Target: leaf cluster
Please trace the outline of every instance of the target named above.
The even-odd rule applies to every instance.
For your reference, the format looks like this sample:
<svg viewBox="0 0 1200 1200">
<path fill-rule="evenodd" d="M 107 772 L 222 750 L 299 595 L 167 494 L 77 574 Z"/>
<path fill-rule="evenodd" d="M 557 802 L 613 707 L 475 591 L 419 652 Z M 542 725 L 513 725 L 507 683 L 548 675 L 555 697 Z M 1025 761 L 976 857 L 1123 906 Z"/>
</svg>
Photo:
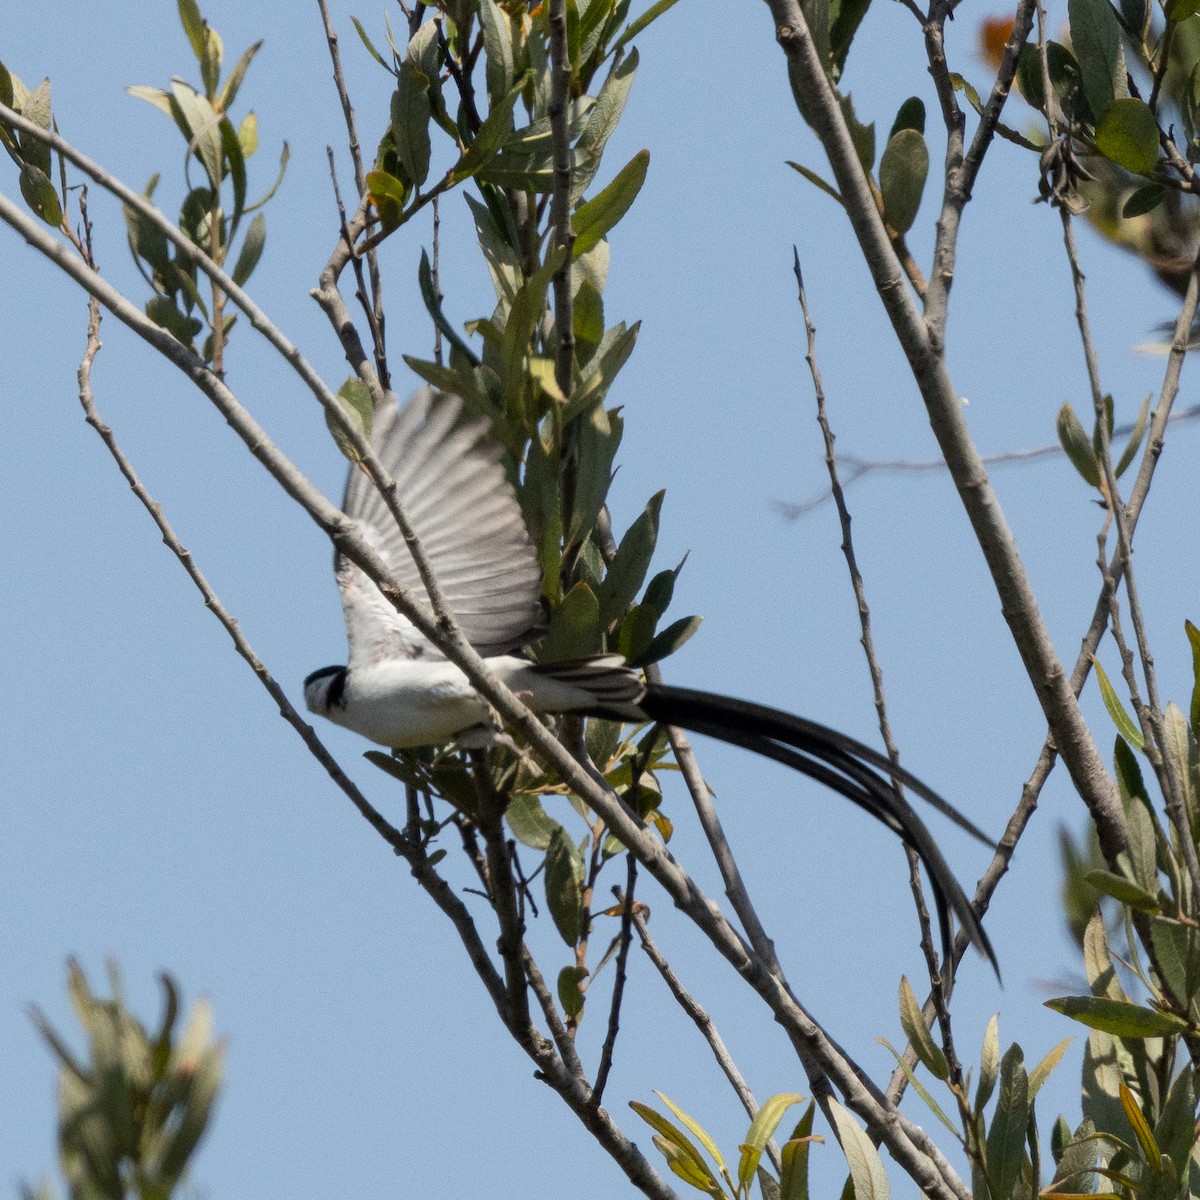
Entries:
<svg viewBox="0 0 1200 1200">
<path fill-rule="evenodd" d="M 197 1002 L 183 1030 L 176 1029 L 181 1009 L 178 987 L 167 974 L 161 977 L 166 1002 L 158 1029 L 150 1033 L 126 1008 L 117 967 L 110 965 L 111 999 L 94 995 L 81 968 L 72 960 L 68 965 L 69 994 L 87 1041 L 86 1055 L 80 1058 L 37 1009 L 33 1018 L 60 1065 L 58 1092 L 58 1136 L 60 1165 L 71 1200 L 164 1200 L 184 1190 L 188 1165 L 209 1124 L 223 1075 L 224 1042 L 213 1039 L 211 1011 L 206 1001 Z M 24 1187 L 24 1200 L 51 1200 L 54 1191 L 45 1183 L 35 1191 Z"/>
</svg>

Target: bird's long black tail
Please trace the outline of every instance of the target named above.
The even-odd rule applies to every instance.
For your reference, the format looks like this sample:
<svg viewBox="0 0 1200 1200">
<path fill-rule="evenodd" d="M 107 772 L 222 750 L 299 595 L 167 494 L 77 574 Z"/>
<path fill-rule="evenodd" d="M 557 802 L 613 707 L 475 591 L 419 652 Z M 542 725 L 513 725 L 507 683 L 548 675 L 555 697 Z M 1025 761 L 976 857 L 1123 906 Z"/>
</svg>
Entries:
<svg viewBox="0 0 1200 1200">
<path fill-rule="evenodd" d="M 978 917 L 924 823 L 891 783 L 892 776 L 986 845 L 995 844 L 943 798 L 907 771 L 893 766 L 877 751 L 829 728 L 772 708 L 710 693 L 651 683 L 635 705 L 648 719 L 739 745 L 796 769 L 852 801 L 896 833 L 918 856 L 928 872 L 938 914 L 944 955 L 949 956 L 951 944 L 951 912 L 999 976 L 995 954 Z"/>
</svg>

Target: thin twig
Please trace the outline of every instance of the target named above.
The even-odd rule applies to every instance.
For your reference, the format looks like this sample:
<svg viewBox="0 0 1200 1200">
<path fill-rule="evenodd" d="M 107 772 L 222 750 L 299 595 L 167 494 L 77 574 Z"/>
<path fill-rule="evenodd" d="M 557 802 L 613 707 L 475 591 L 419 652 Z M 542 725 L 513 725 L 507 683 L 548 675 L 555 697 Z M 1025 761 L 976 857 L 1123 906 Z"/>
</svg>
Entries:
<svg viewBox="0 0 1200 1200">
<path fill-rule="evenodd" d="M 1100 445 L 1100 459 L 1106 495 L 1116 531 L 1118 550 L 1124 569 L 1124 584 L 1147 692 L 1147 704 L 1141 704 L 1137 697 L 1136 680 L 1132 679 L 1134 700 L 1145 734 L 1145 749 L 1159 780 L 1169 817 L 1177 832 L 1194 894 L 1200 896 L 1200 865 L 1186 810 L 1174 756 L 1168 751 L 1155 669 L 1139 595 L 1133 560 L 1132 535 L 1125 506 L 1121 499 L 1112 457 L 1105 402 L 1094 343 L 1090 331 L 1083 274 L 1074 237 L 1071 215 L 1065 206 L 1060 206 L 1064 242 L 1076 296 L 1076 316 L 1086 363 Z"/>
<path fill-rule="evenodd" d="M 593 1087 L 594 1100 L 597 1105 L 601 1103 L 611 1069 L 620 1023 L 620 1016 L 626 981 L 628 954 L 632 939 L 632 923 L 637 872 L 637 861 L 635 857 L 627 854 L 627 876 L 625 890 L 614 886 L 613 891 L 621 907 L 621 917 L 613 987 L 610 1002 L 607 1028 Z"/>
<path fill-rule="evenodd" d="M 825 449 L 825 459 L 830 478 L 830 488 L 838 513 L 844 554 L 860 621 L 861 641 L 870 676 L 880 732 L 891 764 L 899 768 L 900 756 L 892 731 L 886 705 L 882 669 L 875 649 L 869 604 L 853 541 L 852 520 L 840 482 L 834 435 L 828 416 L 822 378 L 816 357 L 816 332 L 808 302 L 797 248 L 793 247 L 794 271 L 807 342 L 806 356 L 816 402 L 816 413 Z M 947 962 L 945 982 L 939 969 L 930 920 L 922 889 L 918 855 L 911 847 L 905 846 L 910 868 L 910 881 L 921 929 L 921 946 L 927 965 L 936 1014 L 949 1060 L 955 1069 L 949 1077 L 957 1092 L 963 1092 L 960 1066 L 952 1053 L 953 1042 L 947 991 L 953 978 Z M 899 791 L 901 785 L 894 777 L 891 784 Z"/>
</svg>

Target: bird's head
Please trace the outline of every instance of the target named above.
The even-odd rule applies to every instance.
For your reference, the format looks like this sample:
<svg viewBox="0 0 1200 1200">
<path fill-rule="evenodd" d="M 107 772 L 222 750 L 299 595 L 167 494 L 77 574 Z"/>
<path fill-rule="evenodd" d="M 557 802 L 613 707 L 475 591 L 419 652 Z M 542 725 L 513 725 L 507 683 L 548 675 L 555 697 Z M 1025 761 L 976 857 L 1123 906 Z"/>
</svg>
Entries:
<svg viewBox="0 0 1200 1200">
<path fill-rule="evenodd" d="M 344 666 L 327 666 L 309 674 L 304 681 L 304 692 L 306 705 L 309 711 L 327 717 L 333 708 L 342 706 L 345 702 L 343 696 L 348 668 Z"/>
</svg>

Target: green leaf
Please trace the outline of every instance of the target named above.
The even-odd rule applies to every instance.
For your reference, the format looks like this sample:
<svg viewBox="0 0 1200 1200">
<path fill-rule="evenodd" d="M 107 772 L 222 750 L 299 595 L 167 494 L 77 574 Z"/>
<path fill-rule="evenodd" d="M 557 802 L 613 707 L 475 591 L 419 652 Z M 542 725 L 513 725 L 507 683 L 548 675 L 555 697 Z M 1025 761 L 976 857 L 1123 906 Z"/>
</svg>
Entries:
<svg viewBox="0 0 1200 1200">
<path fill-rule="evenodd" d="M 220 119 L 207 99 L 181 80 L 173 79 L 171 88 L 176 112 L 176 119 L 181 120 L 189 140 L 189 148 L 194 152 L 204 168 L 210 185 L 214 189 L 219 189 L 223 176 L 223 146 L 220 127 Z"/>
<path fill-rule="evenodd" d="M 500 9 L 493 0 L 479 0 L 479 17 L 484 39 L 486 67 L 486 82 L 489 101 L 493 106 L 512 88 L 514 77 L 514 61 L 511 28 L 506 13 Z"/>
<path fill-rule="evenodd" d="M 657 0 L 650 7 L 626 27 L 612 47 L 613 53 L 618 52 L 636 37 L 653 22 L 675 5 L 678 0 Z"/>
<path fill-rule="evenodd" d="M 918 97 L 914 96 L 909 98 L 901 105 L 889 135 L 889 140 L 902 130 L 911 129 L 921 134 L 925 133 L 926 111 L 923 101 Z"/>
<path fill-rule="evenodd" d="M 998 1014 L 994 1014 L 987 1024 L 981 1050 L 981 1063 L 979 1079 L 976 1090 L 975 1111 L 982 1112 L 993 1092 L 999 1076 L 1000 1054 L 998 1027 Z"/>
<path fill-rule="evenodd" d="M 916 219 L 929 169 L 929 154 L 922 134 L 912 127 L 899 130 L 889 139 L 880 162 L 879 183 L 884 202 L 884 218 L 896 232 L 903 234 L 911 228 Z"/>
<path fill-rule="evenodd" d="M 1118 478 L 1126 471 L 1139 451 L 1148 420 L 1151 396 L 1147 395 L 1140 407 L 1125 448 L 1114 469 L 1115 474 Z"/>
<path fill-rule="evenodd" d="M 1141 752 L 1144 748 L 1144 739 L 1140 731 L 1125 710 L 1112 684 L 1099 661 L 1093 656 L 1092 661 L 1105 706 L 1120 736 Z"/>
<path fill-rule="evenodd" d="M 1098 119 L 1102 118 L 1114 100 L 1128 97 L 1127 71 L 1118 20 L 1107 0 L 1069 0 L 1068 7 L 1072 46 L 1081 72 L 1083 90 L 1092 111 Z"/>
<path fill-rule="evenodd" d="M 630 1101 L 628 1106 L 660 1135 L 655 1141 L 659 1148 L 668 1158 L 668 1162 L 673 1172 L 691 1183 L 700 1190 L 712 1191 L 718 1184 L 699 1149 L 686 1134 L 657 1112 L 648 1106 L 636 1101 Z M 674 1149 L 678 1159 L 668 1152 L 667 1145 Z M 687 1173 L 677 1167 L 677 1160 L 682 1160 L 679 1166 L 686 1166 Z"/>
<path fill-rule="evenodd" d="M 650 643 L 647 649 L 631 661 L 631 665 L 642 667 L 661 660 L 676 652 L 680 647 L 696 633 L 703 619 L 699 616 L 689 616 L 678 620 L 656 635 Z"/>
<path fill-rule="evenodd" d="M 1124 738 L 1118 736 L 1115 740 L 1114 764 L 1116 776 L 1125 813 L 1128 839 L 1128 855 L 1133 878 L 1144 892 L 1157 896 L 1159 888 L 1157 862 L 1157 831 L 1137 759 Z"/>
<path fill-rule="evenodd" d="M 196 0 L 178 0 L 178 11 L 182 25 L 193 52 L 198 61 L 202 63 L 207 45 L 207 24 L 203 18 Z"/>
<path fill-rule="evenodd" d="M 636 597 L 642 585 L 656 545 L 659 516 L 665 492 L 660 491 L 651 498 L 642 514 L 636 519 L 624 536 L 601 584 L 598 595 L 600 608 L 600 624 L 605 631 L 616 621 L 622 618 Z"/>
<path fill-rule="evenodd" d="M 545 889 L 547 904 L 556 928 L 568 946 L 573 948 L 578 941 L 582 926 L 582 882 L 584 875 L 583 863 L 578 850 L 565 831 L 560 828 L 553 835 L 546 854 L 545 873 Z"/>
<path fill-rule="evenodd" d="M 874 123 L 864 125 L 857 120 L 852 97 L 848 94 L 842 96 L 839 101 L 855 150 L 864 171 L 868 175 L 873 172 L 875 156 L 875 130 Z"/>
<path fill-rule="evenodd" d="M 902 1028 L 919 1061 L 939 1080 L 945 1081 L 949 1075 L 949 1067 L 944 1053 L 933 1039 L 931 1032 L 925 1021 L 920 1005 L 909 981 L 905 975 L 901 977 L 899 992 L 899 1009 Z"/>
<path fill-rule="evenodd" d="M 1021 1172 L 1024 1158 L 1024 1145 L 1030 1110 L 1029 1087 L 1021 1047 L 1014 1043 L 1003 1056 L 1000 1069 L 1000 1084 L 996 1107 L 986 1140 L 988 1174 L 993 1195 L 1007 1197 L 1011 1195 Z"/>
<path fill-rule="evenodd" d="M 1061 1060 L 1066 1051 L 1075 1039 L 1069 1037 L 1064 1039 L 1049 1051 L 1029 1074 L 1028 1081 L 1029 1100 L 1033 1100 L 1043 1084 Z"/>
<path fill-rule="evenodd" d="M 184 314 L 171 299 L 165 296 L 154 296 L 145 306 L 146 315 L 156 324 L 170 332 L 175 338 L 190 349 L 194 349 L 194 338 L 203 330 L 203 324 L 198 320 Z"/>
<path fill-rule="evenodd" d="M 1186 719 L 1178 706 L 1173 701 L 1168 703 L 1163 714 L 1164 753 L 1173 759 L 1182 791 L 1182 799 L 1190 826 L 1194 824 L 1197 807 L 1197 800 L 1193 770 L 1194 762 L 1193 743 Z"/>
<path fill-rule="evenodd" d="M 1185 630 L 1192 651 L 1193 689 L 1190 708 L 1190 723 L 1193 731 L 1200 731 L 1200 629 L 1188 619 L 1185 623 Z"/>
<path fill-rule="evenodd" d="M 539 648 L 539 660 L 545 662 L 563 662 L 587 657 L 601 650 L 600 612 L 597 597 L 587 583 L 581 581 L 573 586 L 560 603 L 551 613 L 548 631 Z"/>
<path fill-rule="evenodd" d="M 512 131 L 512 115 L 516 104 L 522 93 L 525 81 L 522 77 L 501 100 L 492 103 L 490 110 L 470 145 L 452 171 L 451 180 L 458 183 L 473 175 L 492 159 Z"/>
<path fill-rule="evenodd" d="M 224 111 L 228 111 L 233 104 L 243 82 L 249 66 L 263 44 L 261 40 L 251 45 L 243 54 L 235 65 L 222 89 L 219 100 L 219 106 Z"/>
<path fill-rule="evenodd" d="M 1192 1013 L 1194 1000 L 1200 988 L 1200 932 L 1173 920 L 1157 916 L 1150 919 L 1150 931 L 1157 965 L 1161 971 L 1166 985 L 1174 997 Z"/>
<path fill-rule="evenodd" d="M 422 249 L 418 272 L 419 289 L 428 312 L 435 325 L 447 339 L 451 346 L 456 350 L 473 366 L 479 366 L 479 359 L 446 318 L 433 280 L 432 271 L 427 253 Z"/>
<path fill-rule="evenodd" d="M 21 107 L 21 114 L 48 133 L 52 129 L 51 84 L 47 77 L 26 97 Z M 52 157 L 50 147 L 45 143 L 35 138 L 22 136 L 20 140 L 20 155 L 25 164 L 41 170 L 48 178 L 52 171 Z"/>
<path fill-rule="evenodd" d="M 392 72 L 392 69 L 384 60 L 376 48 L 358 19 L 351 15 L 350 19 L 361 41 L 368 52 L 379 65 Z"/>
<path fill-rule="evenodd" d="M 886 1038 L 877 1037 L 876 1041 L 883 1045 L 896 1059 L 897 1065 L 906 1078 L 909 1084 L 931 1111 L 953 1136 L 959 1137 L 958 1128 L 947 1116 L 928 1090 L 922 1083 L 908 1063 L 904 1055 L 897 1051 Z"/>
<path fill-rule="evenodd" d="M 259 262 L 265 244 L 266 224 L 264 213 L 257 213 L 248 226 L 242 247 L 232 273 L 232 277 L 239 286 L 244 285 Z"/>
<path fill-rule="evenodd" d="M 621 623 L 617 639 L 617 651 L 631 663 L 636 663 L 648 649 L 652 642 L 659 615 L 655 608 L 647 603 L 641 603 L 630 610 Z"/>
<path fill-rule="evenodd" d="M 1161 185 L 1152 183 L 1139 188 L 1129 196 L 1122 207 L 1121 214 L 1122 218 L 1126 220 L 1132 219 L 1150 212 L 1159 206 L 1167 194 L 1167 189 Z"/>
<path fill-rule="evenodd" d="M 575 966 L 567 966 L 560 971 L 557 980 L 557 991 L 560 1003 L 566 1016 L 570 1018 L 576 1018 L 582 1013 L 584 1006 L 584 994 L 580 986 L 588 975 L 587 971 Z"/>
<path fill-rule="evenodd" d="M 1069 402 L 1063 404 L 1058 413 L 1056 427 L 1060 443 L 1069 460 L 1083 479 L 1093 487 L 1099 488 L 1101 479 L 1100 470 L 1092 442 Z"/>
<path fill-rule="evenodd" d="M 1084 873 L 1085 881 L 1102 893 L 1140 911 L 1153 913 L 1159 911 L 1160 906 L 1156 896 L 1126 877 L 1106 870 L 1095 869 Z"/>
<path fill-rule="evenodd" d="M 173 116 L 170 93 L 163 89 L 156 87 L 141 85 L 132 85 L 125 89 L 128 94 L 144 100 L 158 108 L 168 116 Z"/>
<path fill-rule="evenodd" d="M 656 1090 L 655 1094 L 671 1111 L 676 1118 L 694 1135 L 722 1173 L 726 1172 L 726 1164 L 716 1144 L 704 1128 L 693 1118 L 673 1102 L 662 1092 Z"/>
<path fill-rule="evenodd" d="M 811 1101 L 788 1141 L 781 1148 L 780 1200 L 809 1200 L 808 1173 L 809 1148 L 816 1105 Z"/>
<path fill-rule="evenodd" d="M 665 614 L 672 600 L 675 583 L 687 559 L 686 554 L 677 567 L 660 572 L 653 577 L 646 589 L 644 600 L 645 604 L 652 608 L 660 619 Z"/>
<path fill-rule="evenodd" d="M 828 1102 L 838 1140 L 848 1163 L 853 1184 L 855 1200 L 890 1200 L 890 1191 L 883 1163 L 872 1141 L 847 1110 L 831 1098 Z"/>
<path fill-rule="evenodd" d="M 1159 158 L 1159 133 L 1156 119 L 1148 105 L 1135 97 L 1124 97 L 1114 101 L 1101 118 L 1096 128 L 1095 141 L 1098 149 L 1110 160 L 1133 174 L 1148 175 L 1156 168 Z"/>
<path fill-rule="evenodd" d="M 346 380 L 337 393 L 337 398 L 344 420 L 359 433 L 363 440 L 369 442 L 373 420 L 373 406 L 370 391 L 360 379 L 352 376 Z M 353 464 L 359 461 L 358 453 L 347 435 L 331 414 L 326 410 L 326 423 L 330 433 L 344 456 Z"/>
<path fill-rule="evenodd" d="M 841 196 L 836 188 L 810 169 L 792 160 L 786 160 L 786 165 L 790 166 L 808 181 L 834 199 L 840 205 L 845 206 Z"/>
<path fill-rule="evenodd" d="M 870 0 L 831 0 L 829 7 L 830 30 L 829 39 L 829 49 L 833 67 L 832 74 L 835 82 L 841 75 L 853 39 L 869 8 Z"/>
<path fill-rule="evenodd" d="M 217 31 L 210 26 L 205 27 L 205 49 L 200 61 L 201 76 L 207 97 L 216 97 L 220 73 L 220 68 L 223 57 L 223 43 Z"/>
<path fill-rule="evenodd" d="M 1150 1009 L 1128 1002 L 1098 996 L 1076 997 L 1054 998 L 1044 1002 L 1046 1006 L 1087 1026 L 1119 1037 L 1136 1039 L 1186 1033 L 1190 1028 L 1188 1023 L 1175 1015 Z"/>
<path fill-rule="evenodd" d="M 796 1093 L 780 1093 L 771 1097 L 760 1106 L 753 1119 L 741 1149 L 737 1178 L 740 1185 L 745 1188 L 752 1182 L 767 1142 L 771 1139 L 788 1108 L 804 1101 L 805 1097 Z"/>
<path fill-rule="evenodd" d="M 543 851 L 547 850 L 556 833 L 565 832 L 560 824 L 547 814 L 537 796 L 527 793 L 516 793 L 505 810 L 505 817 L 514 836 L 518 841 L 534 850 Z"/>
<path fill-rule="evenodd" d="M 431 150 L 429 124 L 431 112 L 428 91 L 430 80 L 416 65 L 407 60 L 401 64 L 397 77 L 397 87 L 391 102 L 391 126 L 394 144 L 409 180 L 418 189 L 425 181 L 429 173 Z"/>
<path fill-rule="evenodd" d="M 564 425 L 592 409 L 601 405 L 617 375 L 633 351 L 640 329 L 640 321 L 627 328 L 622 321 L 606 331 L 595 351 L 582 370 L 568 406 L 563 410 L 562 419 Z"/>
<path fill-rule="evenodd" d="M 572 217 L 572 225 L 576 234 L 572 256 L 577 259 L 589 251 L 614 227 L 630 208 L 645 180 L 650 158 L 648 150 L 640 150 L 602 191 L 578 208 Z"/>
<path fill-rule="evenodd" d="M 636 74 L 639 59 L 635 48 L 624 58 L 616 59 L 585 122 L 574 147 L 574 159 L 569 203 L 574 207 L 584 194 L 598 170 L 605 147 L 622 114 Z"/>
<path fill-rule="evenodd" d="M 22 164 L 19 179 L 19 188 L 24 199 L 35 214 L 49 225 L 55 228 L 61 227 L 64 218 L 55 187 L 45 172 L 38 167 L 27 161 Z"/>
<path fill-rule="evenodd" d="M 592 411 L 577 421 L 574 432 L 578 454 L 575 494 L 565 544 L 571 547 L 579 545 L 589 537 L 606 498 L 612 475 L 612 465 L 621 440 L 623 425 L 618 412 L 609 413 L 599 403 Z"/>
</svg>

